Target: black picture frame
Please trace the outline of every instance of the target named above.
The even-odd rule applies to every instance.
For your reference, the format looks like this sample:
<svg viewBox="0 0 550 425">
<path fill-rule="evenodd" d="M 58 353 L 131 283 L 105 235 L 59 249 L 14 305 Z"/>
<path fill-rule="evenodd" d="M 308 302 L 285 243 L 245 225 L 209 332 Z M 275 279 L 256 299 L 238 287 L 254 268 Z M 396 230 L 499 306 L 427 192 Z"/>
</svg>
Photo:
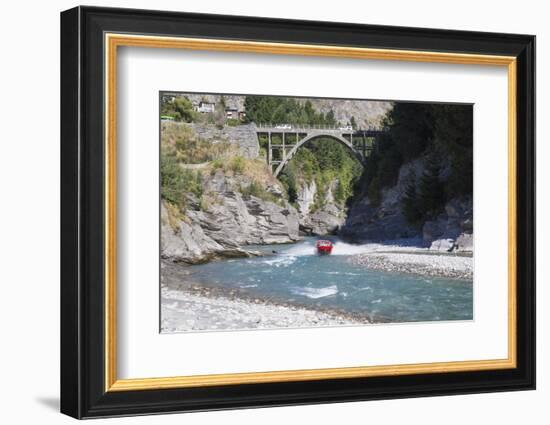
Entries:
<svg viewBox="0 0 550 425">
<path fill-rule="evenodd" d="M 443 30 L 245 17 L 89 7 L 78 7 L 61 12 L 61 412 L 76 418 L 81 418 L 306 404 L 535 389 L 535 36 L 526 35 Z M 104 183 L 105 171 L 104 156 L 104 32 L 129 33 L 305 44 L 513 56 L 517 59 L 517 367 L 512 369 L 288 382 L 110 392 L 105 392 L 104 287 Z"/>
</svg>

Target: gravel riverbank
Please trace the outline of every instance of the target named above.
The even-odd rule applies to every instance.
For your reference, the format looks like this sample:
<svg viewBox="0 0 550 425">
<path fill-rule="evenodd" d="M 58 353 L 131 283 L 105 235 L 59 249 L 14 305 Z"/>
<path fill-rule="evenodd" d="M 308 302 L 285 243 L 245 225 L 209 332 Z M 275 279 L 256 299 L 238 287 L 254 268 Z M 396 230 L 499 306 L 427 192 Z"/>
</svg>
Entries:
<svg viewBox="0 0 550 425">
<path fill-rule="evenodd" d="M 430 253 L 422 249 L 409 252 L 382 252 L 376 251 L 358 254 L 351 256 L 349 260 L 352 264 L 364 266 L 369 269 L 390 272 L 417 274 L 430 277 L 441 277 L 473 280 L 473 256 L 434 253 Z"/>
<path fill-rule="evenodd" d="M 168 333 L 191 331 L 218 330 L 238 330 L 311 327 L 353 325 L 368 323 L 367 319 L 354 318 L 332 312 L 319 311 L 287 305 L 271 303 L 259 299 L 253 300 L 240 299 L 235 297 L 231 298 L 213 294 L 207 295 L 198 291 L 191 292 L 172 289 L 162 286 L 162 312 L 161 331 Z"/>
<path fill-rule="evenodd" d="M 272 300 L 253 297 L 235 289 L 225 289 L 213 287 L 207 287 L 191 281 L 187 267 L 163 261 L 161 265 L 162 269 L 161 302 L 161 332 L 167 333 L 193 331 L 293 328 L 328 326 L 357 325 L 370 323 L 370 318 L 328 309 L 320 310 L 278 302 Z"/>
</svg>

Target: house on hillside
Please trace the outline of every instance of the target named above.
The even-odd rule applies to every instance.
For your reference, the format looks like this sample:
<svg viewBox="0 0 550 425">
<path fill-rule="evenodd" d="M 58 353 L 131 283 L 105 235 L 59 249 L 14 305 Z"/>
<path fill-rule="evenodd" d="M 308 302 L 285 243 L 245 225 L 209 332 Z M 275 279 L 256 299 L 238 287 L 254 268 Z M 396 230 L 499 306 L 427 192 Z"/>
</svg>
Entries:
<svg viewBox="0 0 550 425">
<path fill-rule="evenodd" d="M 212 102 L 201 101 L 199 104 L 195 106 L 195 110 L 198 112 L 203 113 L 214 113 L 215 111 L 215 104 L 216 103 Z"/>
<path fill-rule="evenodd" d="M 237 108 L 231 107 L 226 107 L 225 110 L 226 118 L 229 119 L 239 119 L 239 112 Z"/>
<path fill-rule="evenodd" d="M 237 120 L 244 121 L 246 114 L 241 105 L 237 102 L 232 99 L 226 99 L 225 110 L 226 119 L 232 119 Z"/>
</svg>

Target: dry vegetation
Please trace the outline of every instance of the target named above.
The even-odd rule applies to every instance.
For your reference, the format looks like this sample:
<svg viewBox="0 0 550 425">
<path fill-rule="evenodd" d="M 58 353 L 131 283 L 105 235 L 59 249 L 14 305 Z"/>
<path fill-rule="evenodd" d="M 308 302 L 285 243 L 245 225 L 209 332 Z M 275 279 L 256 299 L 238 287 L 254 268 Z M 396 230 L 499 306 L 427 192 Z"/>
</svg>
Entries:
<svg viewBox="0 0 550 425">
<path fill-rule="evenodd" d="M 208 190 L 208 181 L 219 172 L 223 173 L 226 182 L 231 189 L 242 193 L 246 198 L 254 196 L 267 201 L 282 203 L 283 198 L 267 189 L 276 187 L 285 192 L 280 183 L 269 171 L 265 160 L 245 158 L 239 154 L 237 146 L 226 141 L 215 141 L 199 139 L 191 127 L 184 124 L 170 122 L 162 123 L 161 129 L 161 193 L 167 207 L 168 220 L 171 226 L 176 230 L 178 220 L 184 219 L 190 197 L 197 201 L 199 208 L 204 211 L 208 211 L 212 205 L 221 202 L 217 194 Z"/>
<path fill-rule="evenodd" d="M 185 216 L 179 207 L 174 204 L 170 202 L 163 202 L 166 209 L 167 217 L 167 221 L 170 226 L 174 232 L 174 233 L 178 234 L 180 231 L 180 222 L 186 220 Z"/>
</svg>

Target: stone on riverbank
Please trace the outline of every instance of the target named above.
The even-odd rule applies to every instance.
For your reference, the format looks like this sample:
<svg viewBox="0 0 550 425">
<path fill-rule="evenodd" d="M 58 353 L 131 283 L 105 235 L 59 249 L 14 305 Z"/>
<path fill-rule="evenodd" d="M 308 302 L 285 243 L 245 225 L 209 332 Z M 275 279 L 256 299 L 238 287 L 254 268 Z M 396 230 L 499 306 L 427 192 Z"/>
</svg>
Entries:
<svg viewBox="0 0 550 425">
<path fill-rule="evenodd" d="M 259 300 L 252 301 L 215 295 L 209 295 L 173 289 L 162 285 L 162 311 L 161 332 L 171 333 L 176 332 L 212 330 L 266 329 L 281 328 L 298 328 L 316 326 L 329 326 L 358 325 L 367 323 L 366 319 L 361 320 L 343 316 L 336 313 L 319 311 L 287 305 L 279 305 Z"/>
<path fill-rule="evenodd" d="M 423 251 L 427 253 L 384 252 L 376 252 L 360 254 L 351 257 L 349 261 L 353 264 L 363 266 L 369 269 L 388 272 L 409 273 L 422 275 L 432 277 L 441 277 L 465 279 L 473 279 L 473 258 L 469 256 L 431 254 Z"/>
</svg>

